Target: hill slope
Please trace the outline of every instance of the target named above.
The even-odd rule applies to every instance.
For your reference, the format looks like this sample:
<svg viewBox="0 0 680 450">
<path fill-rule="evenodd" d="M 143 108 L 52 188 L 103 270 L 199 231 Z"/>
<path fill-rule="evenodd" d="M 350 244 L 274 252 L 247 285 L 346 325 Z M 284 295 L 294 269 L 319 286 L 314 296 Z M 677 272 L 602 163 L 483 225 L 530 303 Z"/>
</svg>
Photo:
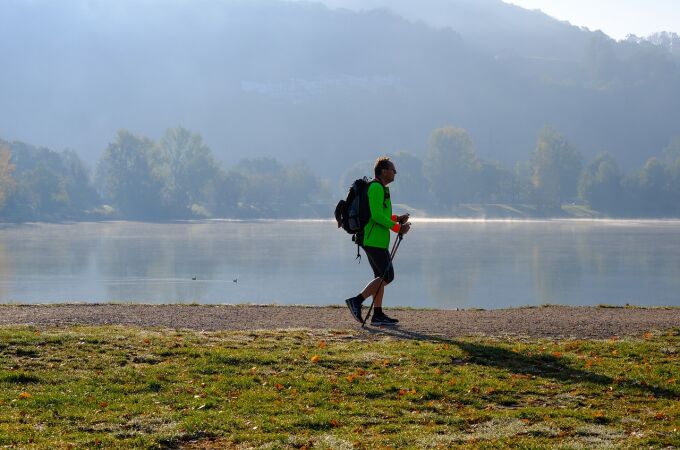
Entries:
<svg viewBox="0 0 680 450">
<path fill-rule="evenodd" d="M 450 123 L 468 129 L 482 156 L 511 162 L 529 157 L 538 129 L 549 123 L 562 132 L 587 156 L 608 149 L 624 166 L 639 165 L 680 132 L 679 80 L 678 67 L 662 48 L 636 43 L 615 43 L 600 33 L 592 33 L 495 0 L 435 2 L 443 29 L 383 10 L 356 12 L 330 9 L 320 4 L 273 1 L 144 1 L 65 0 L 61 2 L 10 0 L 0 3 L 0 136 L 58 148 L 72 147 L 94 162 L 120 127 L 155 137 L 166 128 L 180 124 L 201 133 L 219 158 L 229 163 L 251 155 L 275 156 L 285 161 L 303 159 L 329 177 L 338 175 L 347 165 L 382 152 L 405 150 L 422 153 L 431 129 Z"/>
</svg>

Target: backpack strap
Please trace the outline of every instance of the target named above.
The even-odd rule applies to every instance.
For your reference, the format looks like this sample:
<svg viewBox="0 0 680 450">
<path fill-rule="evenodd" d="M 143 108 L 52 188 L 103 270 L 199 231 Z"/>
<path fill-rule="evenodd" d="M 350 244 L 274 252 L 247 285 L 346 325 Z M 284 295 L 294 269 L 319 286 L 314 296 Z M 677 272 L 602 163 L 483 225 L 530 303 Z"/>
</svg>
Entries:
<svg viewBox="0 0 680 450">
<path fill-rule="evenodd" d="M 387 190 L 385 186 L 383 186 L 381 182 L 378 180 L 374 178 L 369 184 L 369 185 L 375 182 L 380 184 L 383 189 L 383 207 L 386 207 L 387 194 Z"/>
<path fill-rule="evenodd" d="M 354 241 L 356 243 L 357 247 L 357 255 L 355 259 L 356 260 L 358 260 L 359 265 L 361 262 L 361 255 L 359 251 L 360 243 L 360 236 L 359 236 L 363 231 L 362 232 L 358 232 L 353 235 L 352 237 L 352 241 Z"/>
</svg>

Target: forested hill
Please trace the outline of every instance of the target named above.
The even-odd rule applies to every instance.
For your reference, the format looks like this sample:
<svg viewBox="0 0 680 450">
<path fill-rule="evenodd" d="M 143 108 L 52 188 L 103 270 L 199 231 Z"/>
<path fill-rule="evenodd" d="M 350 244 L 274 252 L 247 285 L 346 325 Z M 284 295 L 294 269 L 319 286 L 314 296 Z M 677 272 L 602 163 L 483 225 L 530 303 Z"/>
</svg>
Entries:
<svg viewBox="0 0 680 450">
<path fill-rule="evenodd" d="M 422 156 L 432 129 L 450 124 L 468 130 L 481 156 L 510 163 L 523 159 L 535 147 L 538 131 L 548 124 L 561 132 L 588 158 L 607 150 L 624 168 L 642 165 L 680 133 L 680 44 L 669 45 L 673 37 L 615 42 L 601 33 L 579 29 L 541 14 L 506 5 L 499 0 L 394 2 L 395 10 L 349 11 L 314 3 L 261 0 L 234 1 L 138 0 L 3 0 L 0 5 L 0 138 L 26 141 L 54 148 L 72 148 L 90 162 L 97 160 L 118 128 L 159 137 L 168 126 L 179 124 L 202 134 L 218 160 L 233 164 L 244 157 L 269 156 L 288 162 L 303 160 L 329 179 L 340 175 L 350 164 L 382 152 L 405 150 Z M 418 3 L 422 16 L 409 14 L 408 3 Z"/>
<path fill-rule="evenodd" d="M 451 28 L 460 34 L 467 45 L 482 53 L 492 56 L 509 53 L 527 57 L 580 61 L 591 35 L 582 29 L 550 17 L 539 11 L 531 11 L 497 0 L 420 0 L 416 2 L 411 0 L 315 0 L 332 8 L 344 8 L 356 11 L 375 9 L 389 10 L 411 21 L 420 21 L 438 28 Z"/>
</svg>

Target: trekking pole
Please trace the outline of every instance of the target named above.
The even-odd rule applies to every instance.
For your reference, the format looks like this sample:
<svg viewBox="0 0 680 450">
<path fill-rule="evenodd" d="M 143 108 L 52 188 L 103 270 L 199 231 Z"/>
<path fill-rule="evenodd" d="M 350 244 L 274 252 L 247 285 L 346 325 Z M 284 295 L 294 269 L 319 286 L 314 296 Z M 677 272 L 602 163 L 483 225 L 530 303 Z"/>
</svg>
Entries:
<svg viewBox="0 0 680 450">
<path fill-rule="evenodd" d="M 389 270 L 392 266 L 392 262 L 399 246 L 403 238 L 403 234 L 399 233 L 393 245 L 390 256 L 389 262 L 384 272 L 377 290 L 376 291 L 376 296 L 382 287 L 384 280 Z M 371 304 L 367 313 L 362 323 L 362 328 L 365 327 L 365 324 L 372 311 L 375 299 L 375 295 L 374 294 Z"/>
</svg>

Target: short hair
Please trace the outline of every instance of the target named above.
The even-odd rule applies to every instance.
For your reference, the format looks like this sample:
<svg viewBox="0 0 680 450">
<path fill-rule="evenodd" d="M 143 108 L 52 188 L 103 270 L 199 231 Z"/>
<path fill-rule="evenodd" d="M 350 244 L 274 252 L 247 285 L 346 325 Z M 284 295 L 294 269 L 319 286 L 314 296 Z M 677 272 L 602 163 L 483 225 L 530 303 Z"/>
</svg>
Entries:
<svg viewBox="0 0 680 450">
<path fill-rule="evenodd" d="M 389 169 L 392 162 L 391 162 L 389 157 L 385 156 L 380 156 L 382 157 L 377 158 L 374 165 L 374 174 L 375 178 L 379 177 L 379 176 L 384 169 Z"/>
</svg>

